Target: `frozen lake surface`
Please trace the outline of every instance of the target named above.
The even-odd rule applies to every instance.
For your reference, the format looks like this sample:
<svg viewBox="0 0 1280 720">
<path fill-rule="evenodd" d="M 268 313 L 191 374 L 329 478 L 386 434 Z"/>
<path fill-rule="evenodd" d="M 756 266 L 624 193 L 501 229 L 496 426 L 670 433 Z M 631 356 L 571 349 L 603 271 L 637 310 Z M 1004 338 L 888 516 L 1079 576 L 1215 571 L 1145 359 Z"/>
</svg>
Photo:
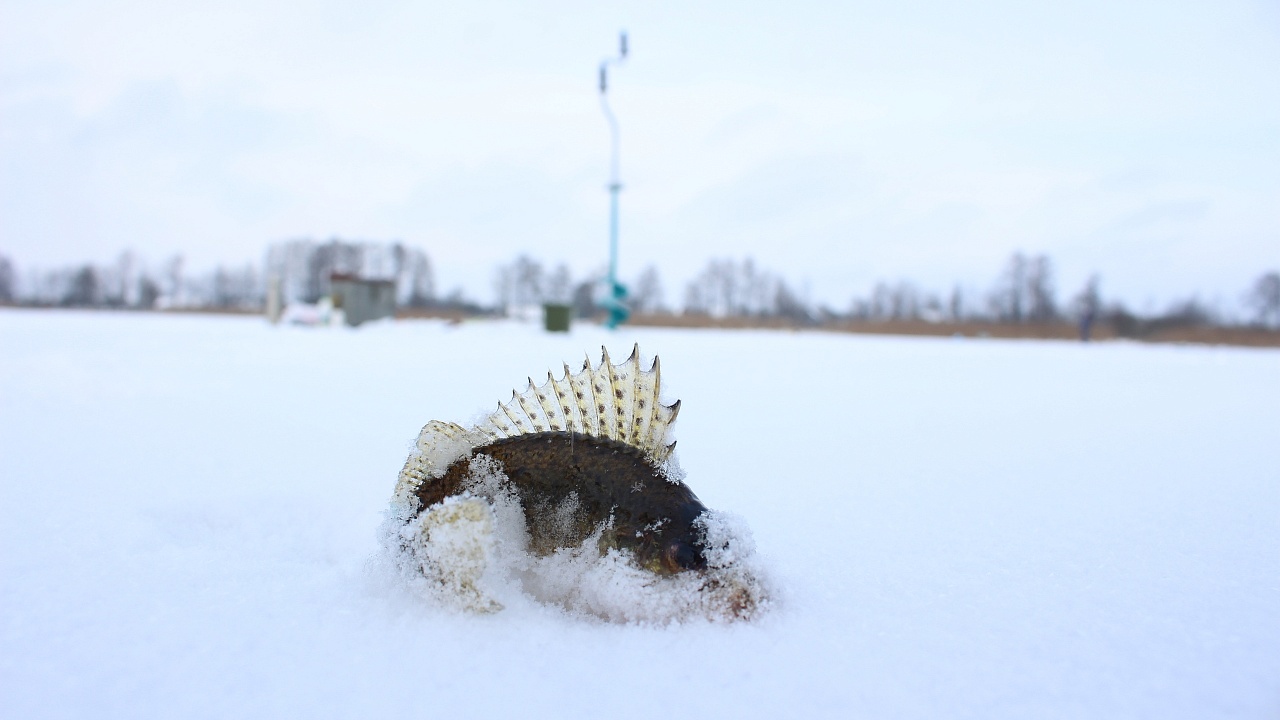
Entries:
<svg viewBox="0 0 1280 720">
<path fill-rule="evenodd" d="M 672 714 L 716 717 L 1273 718 L 1280 714 L 1280 351 L 1256 349 L 856 336 L 799 332 L 579 328 L 558 337 L 515 323 L 387 322 L 353 331 L 271 327 L 255 318 L 0 310 L 0 715 L 7 717 L 660 717 Z M 372 569 L 378 525 L 412 441 L 427 420 L 472 421 L 526 382 L 607 345 L 616 361 L 635 343 L 661 356 L 666 396 L 684 401 L 675 432 L 688 483 L 708 506 L 744 517 L 782 594 L 775 608 L 751 624 L 610 625 L 533 603 L 478 617 L 430 606 Z"/>
</svg>

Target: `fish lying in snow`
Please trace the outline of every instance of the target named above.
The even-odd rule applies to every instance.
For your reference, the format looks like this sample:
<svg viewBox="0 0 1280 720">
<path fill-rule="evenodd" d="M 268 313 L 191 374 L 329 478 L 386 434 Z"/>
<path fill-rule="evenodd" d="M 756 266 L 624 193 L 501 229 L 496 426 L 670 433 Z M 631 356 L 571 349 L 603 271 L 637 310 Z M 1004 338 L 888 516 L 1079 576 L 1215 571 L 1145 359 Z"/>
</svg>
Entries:
<svg viewBox="0 0 1280 720">
<path fill-rule="evenodd" d="M 613 365 L 605 348 L 601 362 L 593 368 L 589 358 L 576 375 L 565 365 L 563 379 L 550 374 L 540 387 L 530 379 L 527 389 L 470 428 L 438 420 L 427 423 L 399 476 L 392 504 L 393 549 L 419 572 L 474 609 L 495 610 L 502 607 L 479 586 L 491 552 L 486 544 L 494 531 L 493 500 L 505 492 L 523 511 L 525 551 L 538 558 L 592 546 L 601 557 L 611 554 L 655 579 L 644 586 L 665 580 L 690 588 L 710 614 L 739 618 L 751 616 L 764 600 L 764 593 L 743 561 L 752 553 L 748 542 L 739 542 L 683 481 L 668 437 L 681 403 L 662 404 L 659 359 L 643 371 L 637 345 L 628 359 Z"/>
</svg>

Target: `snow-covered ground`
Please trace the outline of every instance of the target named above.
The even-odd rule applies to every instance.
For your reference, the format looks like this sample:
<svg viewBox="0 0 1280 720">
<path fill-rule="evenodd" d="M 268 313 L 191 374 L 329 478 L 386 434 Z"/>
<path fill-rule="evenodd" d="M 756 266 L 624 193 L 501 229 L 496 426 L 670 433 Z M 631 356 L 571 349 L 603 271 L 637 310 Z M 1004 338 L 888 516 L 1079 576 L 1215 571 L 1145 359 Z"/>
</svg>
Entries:
<svg viewBox="0 0 1280 720">
<path fill-rule="evenodd" d="M 353 331 L 270 327 L 258 319 L 4 310 L 0 315 L 0 709 L 2 717 L 665 717 L 1276 717 L 1280 712 L 1280 351 L 1227 348 L 876 337 L 810 333 L 577 328 L 566 337 L 511 323 L 387 322 Z M 471 421 L 526 381 L 607 345 L 618 360 L 635 342 L 661 356 L 667 396 L 684 400 L 675 432 L 688 482 L 708 506 L 744 517 L 782 594 L 775 608 L 749 624 L 611 625 L 529 602 L 493 615 L 465 615 L 427 604 L 378 571 L 376 531 L 411 442 L 428 419 Z"/>
</svg>

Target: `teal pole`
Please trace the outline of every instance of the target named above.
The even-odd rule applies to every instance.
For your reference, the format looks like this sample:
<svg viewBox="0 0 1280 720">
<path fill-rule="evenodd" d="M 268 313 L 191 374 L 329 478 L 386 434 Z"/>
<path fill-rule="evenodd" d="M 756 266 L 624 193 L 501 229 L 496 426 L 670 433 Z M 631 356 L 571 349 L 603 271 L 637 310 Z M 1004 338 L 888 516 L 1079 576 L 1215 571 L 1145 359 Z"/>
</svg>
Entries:
<svg viewBox="0 0 1280 720">
<path fill-rule="evenodd" d="M 610 231 L 610 256 L 609 275 L 613 293 L 616 299 L 622 299 L 625 295 L 625 290 L 617 278 L 618 257 L 619 195 L 622 186 L 618 183 L 614 183 L 610 185 L 611 208 Z M 623 291 L 619 297 L 619 290 Z"/>
<path fill-rule="evenodd" d="M 620 137 L 618 123 L 607 102 L 607 69 L 610 64 L 621 64 L 627 56 L 627 36 L 624 32 L 620 36 L 620 53 L 618 58 L 604 61 L 600 68 L 600 87 L 602 108 L 610 125 L 612 145 L 610 181 L 608 188 L 610 195 L 610 253 L 608 285 L 608 294 L 605 300 L 605 306 L 609 313 L 606 326 L 612 329 L 626 322 L 629 316 L 629 310 L 625 304 L 627 289 L 618 278 L 619 192 L 622 187 L 619 177 L 619 151 Z"/>
</svg>

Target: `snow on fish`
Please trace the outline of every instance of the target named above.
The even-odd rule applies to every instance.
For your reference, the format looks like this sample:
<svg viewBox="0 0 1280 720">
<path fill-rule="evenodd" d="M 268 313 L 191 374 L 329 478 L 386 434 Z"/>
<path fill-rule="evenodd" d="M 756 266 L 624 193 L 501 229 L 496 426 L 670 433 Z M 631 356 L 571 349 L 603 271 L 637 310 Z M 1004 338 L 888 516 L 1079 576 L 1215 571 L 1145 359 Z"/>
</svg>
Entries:
<svg viewBox="0 0 1280 720">
<path fill-rule="evenodd" d="M 400 473 L 383 531 L 383 543 L 403 574 L 424 593 L 452 605 L 476 611 L 496 611 L 527 598 L 615 621 L 662 622 L 689 618 L 750 619 L 768 604 L 770 595 L 747 528 L 737 517 L 707 509 L 683 480 L 670 434 L 681 403 L 662 404 L 659 360 L 642 370 L 638 345 L 627 360 L 613 365 L 605 348 L 595 368 L 588 359 L 576 374 L 566 365 L 562 379 L 550 374 L 540 387 L 530 378 L 528 388 L 471 427 L 436 420 L 426 424 Z"/>
</svg>

